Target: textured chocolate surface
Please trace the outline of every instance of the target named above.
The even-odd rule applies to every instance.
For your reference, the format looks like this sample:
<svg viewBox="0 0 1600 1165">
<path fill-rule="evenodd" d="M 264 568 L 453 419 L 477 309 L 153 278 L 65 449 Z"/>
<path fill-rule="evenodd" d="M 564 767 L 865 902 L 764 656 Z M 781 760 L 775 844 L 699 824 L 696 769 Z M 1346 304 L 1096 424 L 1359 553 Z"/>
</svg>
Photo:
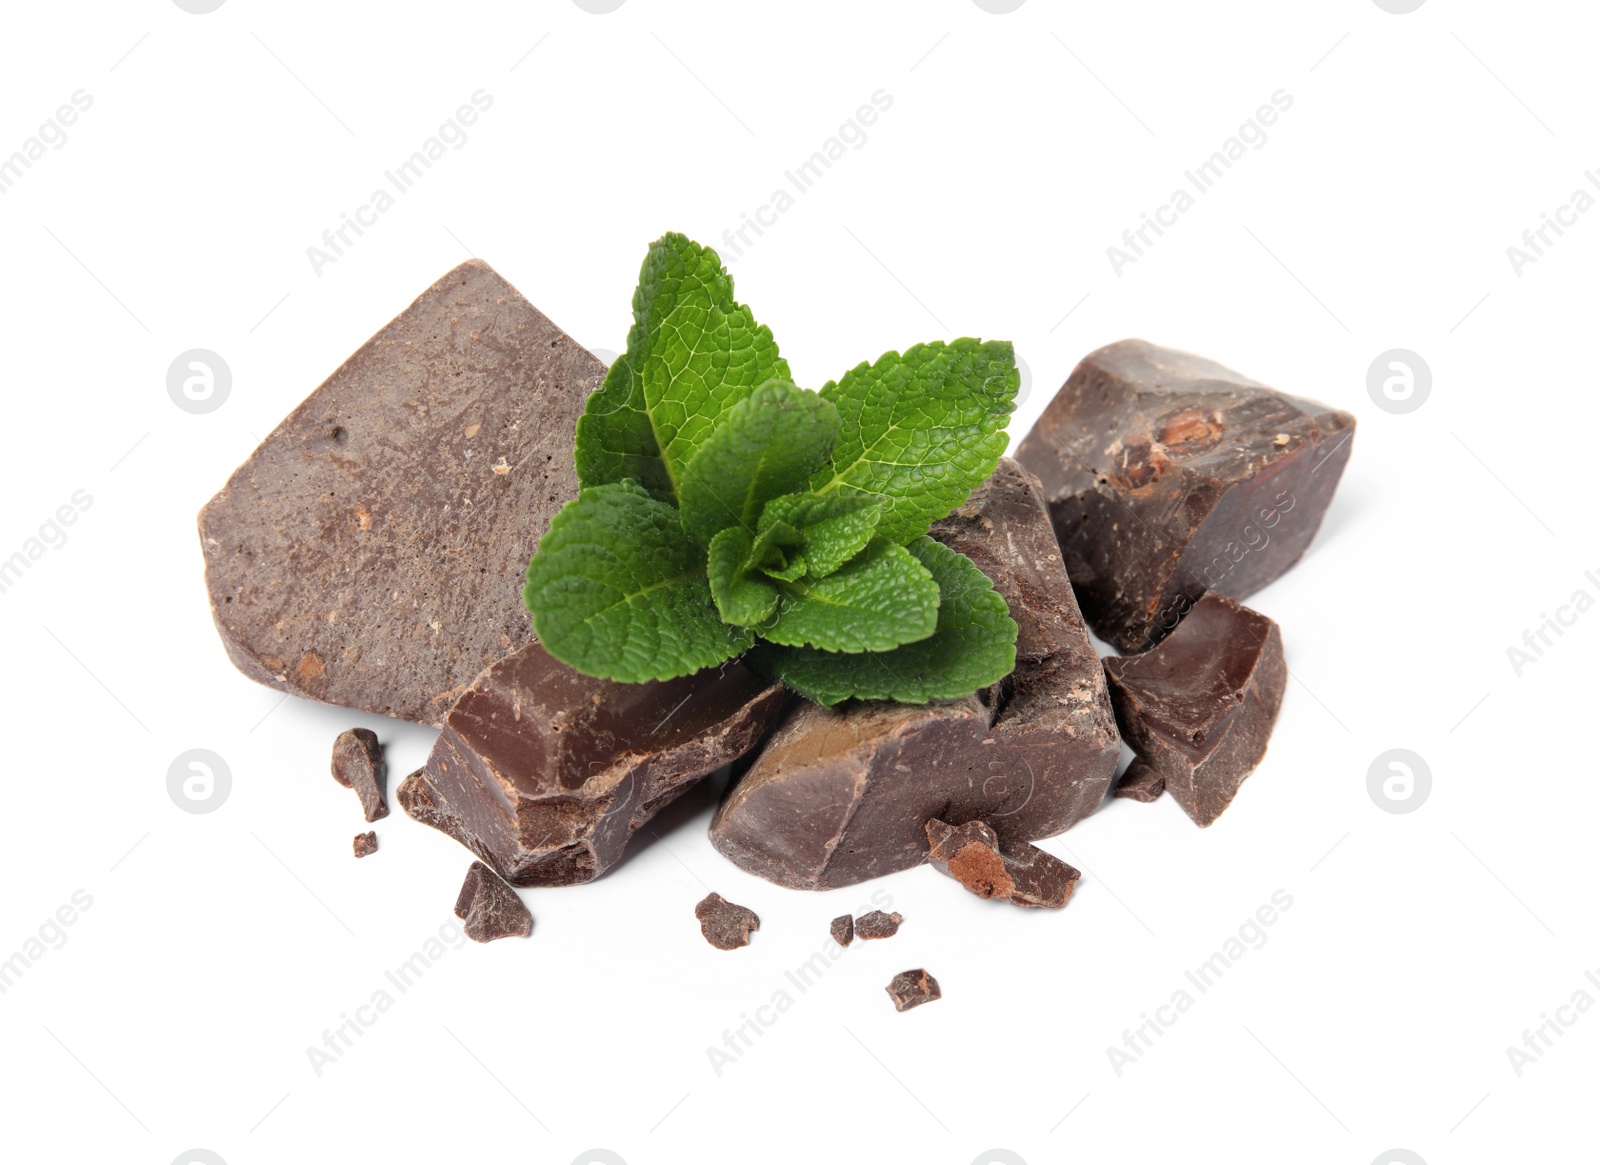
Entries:
<svg viewBox="0 0 1600 1165">
<path fill-rule="evenodd" d="M 1350 454 L 1356 419 L 1347 413 L 1278 392 L 1208 360 L 1129 339 L 1101 349 L 1084 358 L 1020 446 L 1016 458 L 1040 478 L 1079 603 L 1094 631 L 1121 651 L 1143 651 L 1173 629 L 1191 606 L 1208 591 L 1243 599 L 1298 562 L 1318 529 Z"/>
<path fill-rule="evenodd" d="M 234 665 L 258 683 L 313 699 L 436 725 L 474 675 L 532 639 L 521 596 L 525 566 L 556 510 L 576 494 L 573 446 L 575 419 L 607 370 L 482 261 L 471 260 L 447 274 L 356 352 L 272 432 L 199 515 L 214 620 Z"/>
<path fill-rule="evenodd" d="M 844 886 L 923 863 L 929 851 L 924 823 L 934 817 L 958 823 L 982 818 L 1004 839 L 1024 841 L 1059 833 L 1098 808 L 1108 789 L 1119 755 L 1118 738 L 1100 664 L 1091 648 L 1060 558 L 1036 480 L 1007 459 L 959 510 L 933 527 L 933 536 L 969 556 L 995 582 L 1019 626 L 1018 665 L 1013 674 L 983 694 L 924 706 L 855 702 L 831 711 L 803 701 L 792 709 L 745 775 L 730 789 L 710 828 L 715 847 L 742 868 L 782 885 L 812 890 Z"/>
<path fill-rule="evenodd" d="M 848 946 L 852 942 L 854 934 L 852 915 L 846 914 L 833 919 L 830 925 L 830 936 L 841 946 Z"/>
<path fill-rule="evenodd" d="M 1003 900 L 1026 907 L 1060 908 L 1066 905 L 1081 875 L 1077 869 L 1029 843 L 1001 843 L 993 830 L 979 820 L 957 827 L 934 819 L 925 824 L 930 847 L 929 863 L 981 898 Z"/>
<path fill-rule="evenodd" d="M 885 989 L 893 1001 L 897 1011 L 903 1012 L 942 997 L 938 981 L 921 968 L 899 972 Z"/>
<path fill-rule="evenodd" d="M 893 937 L 898 931 L 903 920 L 899 912 L 887 913 L 880 911 L 873 911 L 854 919 L 854 934 L 864 940 L 875 940 Z"/>
<path fill-rule="evenodd" d="M 695 916 L 699 920 L 702 933 L 708 943 L 720 950 L 732 950 L 749 945 L 751 933 L 759 928 L 760 921 L 757 915 L 748 908 L 729 902 L 713 891 L 695 905 Z"/>
<path fill-rule="evenodd" d="M 482 842 L 473 835 L 462 818 L 444 801 L 429 779 L 424 768 L 411 774 L 402 781 L 396 792 L 397 801 L 408 816 L 443 833 L 468 849 L 481 860 L 492 863 L 494 859 Z"/>
<path fill-rule="evenodd" d="M 532 927 L 532 917 L 515 891 L 482 862 L 474 862 L 469 869 L 455 904 L 454 913 L 464 921 L 464 932 L 473 941 L 485 943 L 506 937 L 530 935 Z"/>
<path fill-rule="evenodd" d="M 377 835 L 373 830 L 362 834 L 355 835 L 353 839 L 353 853 L 355 858 L 359 859 L 376 852 L 378 848 Z"/>
<path fill-rule="evenodd" d="M 754 747 L 785 702 L 781 686 L 759 678 L 737 663 L 666 682 L 621 684 L 582 675 L 533 644 L 494 665 L 473 681 L 451 710 L 425 768 L 426 782 L 411 783 L 402 803 L 413 816 L 444 831 L 482 855 L 506 878 L 517 885 L 562 885 L 589 881 L 618 861 L 631 834 L 695 782 Z"/>
<path fill-rule="evenodd" d="M 366 728 L 354 728 L 341 733 L 333 745 L 331 763 L 332 775 L 338 783 L 355 791 L 361 802 L 365 819 L 372 822 L 387 816 L 389 811 L 385 797 L 387 770 L 382 750 L 376 734 Z"/>
<path fill-rule="evenodd" d="M 1114 788 L 1113 796 L 1148 803 L 1156 801 L 1165 790 L 1165 781 L 1161 774 L 1147 762 L 1136 756 Z"/>
<path fill-rule="evenodd" d="M 1207 594 L 1159 646 L 1139 656 L 1107 658 L 1104 663 L 1117 716 L 1130 747 L 1162 778 L 1166 789 L 1198 825 L 1208 826 L 1229 806 L 1242 782 L 1262 760 L 1284 693 L 1287 675 L 1280 630 L 1274 621 L 1225 597 Z"/>
</svg>

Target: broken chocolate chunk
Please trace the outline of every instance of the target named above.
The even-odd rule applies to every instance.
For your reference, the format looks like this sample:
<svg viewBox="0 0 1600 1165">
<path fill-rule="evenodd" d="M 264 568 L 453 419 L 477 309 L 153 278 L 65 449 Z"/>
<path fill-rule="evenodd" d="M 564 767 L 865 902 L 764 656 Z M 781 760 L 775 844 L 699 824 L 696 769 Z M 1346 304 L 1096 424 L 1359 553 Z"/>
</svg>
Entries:
<svg viewBox="0 0 1600 1165">
<path fill-rule="evenodd" d="M 901 972 L 895 975 L 886 989 L 894 1003 L 897 1011 L 903 1012 L 942 997 L 938 982 L 923 969 L 914 969 Z"/>
<path fill-rule="evenodd" d="M 520 596 L 525 568 L 553 514 L 577 493 L 573 429 L 587 397 L 607 373 L 603 364 L 554 325 L 486 264 L 474 258 L 448 273 L 357 351 L 272 432 L 199 515 L 213 617 L 233 664 L 260 684 L 313 699 L 437 726 L 458 692 L 483 669 L 533 639 Z"/>
<path fill-rule="evenodd" d="M 806 702 L 795 705 L 746 773 L 731 787 L 710 827 L 714 845 L 741 868 L 790 888 L 830 889 L 916 866 L 927 859 L 927 819 L 987 820 L 1004 839 L 1023 841 L 1058 834 L 1099 807 L 1112 781 L 1119 753 L 1118 737 L 1099 661 L 1089 643 L 1035 479 L 1007 458 L 965 504 L 931 529 L 934 537 L 968 556 L 993 580 L 1019 626 L 1017 669 L 992 689 L 963 699 L 916 706 L 871 701 L 828 709 Z"/>
<path fill-rule="evenodd" d="M 1040 477 L 1066 565 L 1085 616 L 1098 635 L 1122 651 L 1144 651 L 1171 631 L 1207 591 L 1242 599 L 1278 577 L 1298 561 L 1316 534 L 1350 454 L 1355 417 L 1315 402 L 1283 394 L 1210 361 L 1138 340 L 1126 340 L 1098 350 L 1082 360 L 1018 449 L 1017 460 Z"/>
<path fill-rule="evenodd" d="M 852 942 L 854 935 L 852 915 L 846 914 L 833 919 L 830 925 L 830 933 L 835 942 L 841 946 L 848 946 Z"/>
<path fill-rule="evenodd" d="M 454 910 L 457 917 L 464 920 L 464 933 L 474 941 L 484 944 L 505 937 L 530 935 L 532 927 L 531 915 L 515 891 L 483 863 L 475 861 L 470 868 L 457 899 Z"/>
<path fill-rule="evenodd" d="M 757 915 L 748 908 L 728 902 L 713 891 L 695 905 L 695 916 L 699 920 L 703 936 L 713 946 L 720 950 L 732 950 L 749 945 L 750 933 L 760 928 L 760 921 Z"/>
<path fill-rule="evenodd" d="M 359 859 L 376 852 L 378 848 L 377 836 L 374 830 L 361 834 L 355 835 L 353 839 L 353 848 L 354 856 Z"/>
<path fill-rule="evenodd" d="M 365 727 L 346 730 L 337 737 L 332 750 L 332 775 L 339 784 L 355 790 L 361 802 L 366 821 L 372 822 L 387 816 L 389 811 L 385 798 L 386 766 L 381 746 L 375 733 Z"/>
<path fill-rule="evenodd" d="M 981 898 L 1001 898 L 1017 905 L 1057 909 L 1066 905 L 1081 875 L 1078 870 L 1047 852 L 1026 843 L 1002 843 L 990 827 L 978 820 L 957 827 L 936 819 L 927 822 L 926 830 L 930 846 L 929 863 Z"/>
<path fill-rule="evenodd" d="M 1155 802 L 1165 790 L 1165 781 L 1161 774 L 1141 758 L 1135 757 L 1113 791 L 1114 797 L 1130 799 L 1144 803 Z"/>
<path fill-rule="evenodd" d="M 873 911 L 854 919 L 854 934 L 864 940 L 883 939 L 894 936 L 898 931 L 903 919 L 899 912 L 887 913 L 880 911 Z"/>
<path fill-rule="evenodd" d="M 753 748 L 784 704 L 782 686 L 759 678 L 736 662 L 670 681 L 624 684 L 586 676 L 551 657 L 536 643 L 495 664 L 474 680 L 452 708 L 425 768 L 426 784 L 415 784 L 407 812 L 466 844 L 515 885 L 567 885 L 592 880 L 618 861 L 631 834 L 697 781 Z"/>
<path fill-rule="evenodd" d="M 1104 663 L 1117 716 L 1129 745 L 1163 780 L 1165 787 L 1199 826 L 1209 825 L 1228 807 L 1242 782 L 1262 760 L 1283 697 L 1287 675 L 1280 632 L 1276 622 L 1231 600 L 1214 594 L 1201 599 L 1174 632 L 1148 653 L 1130 657 L 1108 657 Z"/>
</svg>

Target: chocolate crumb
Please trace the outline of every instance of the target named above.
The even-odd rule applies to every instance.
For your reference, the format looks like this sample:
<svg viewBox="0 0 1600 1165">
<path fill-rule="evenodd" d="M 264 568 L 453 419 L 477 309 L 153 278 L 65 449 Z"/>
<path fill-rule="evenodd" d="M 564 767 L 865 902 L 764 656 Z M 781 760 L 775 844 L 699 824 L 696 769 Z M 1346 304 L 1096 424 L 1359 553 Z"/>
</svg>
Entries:
<svg viewBox="0 0 1600 1165">
<path fill-rule="evenodd" d="M 530 935 L 532 927 L 531 915 L 515 891 L 484 863 L 475 861 L 469 869 L 455 905 L 454 913 L 465 922 L 464 931 L 474 942 L 485 943 L 504 937 Z"/>
<path fill-rule="evenodd" d="M 376 852 L 378 848 L 377 836 L 374 830 L 361 834 L 355 835 L 353 842 L 353 848 L 354 856 L 359 859 Z"/>
<path fill-rule="evenodd" d="M 385 797 L 386 766 L 381 746 L 375 733 L 366 728 L 355 728 L 342 733 L 334 743 L 332 753 L 332 775 L 339 784 L 355 790 L 361 801 L 365 818 L 369 823 L 389 815 Z"/>
<path fill-rule="evenodd" d="M 927 1002 L 941 998 L 941 992 L 938 981 L 921 968 L 904 971 L 896 975 L 886 989 L 894 1003 L 897 1011 L 904 1012 Z"/>
<path fill-rule="evenodd" d="M 873 911 L 854 920 L 854 933 L 864 940 L 882 939 L 894 936 L 897 932 L 903 919 L 899 912 L 886 914 L 881 911 Z"/>
<path fill-rule="evenodd" d="M 750 932 L 759 929 L 760 920 L 754 912 L 745 907 L 728 902 L 713 891 L 695 906 L 695 916 L 700 922 L 702 934 L 710 944 L 720 950 L 732 950 L 749 945 Z"/>
<path fill-rule="evenodd" d="M 854 937 L 853 920 L 849 914 L 844 914 L 834 919 L 830 924 L 830 933 L 835 942 L 842 946 L 849 946 Z"/>
</svg>

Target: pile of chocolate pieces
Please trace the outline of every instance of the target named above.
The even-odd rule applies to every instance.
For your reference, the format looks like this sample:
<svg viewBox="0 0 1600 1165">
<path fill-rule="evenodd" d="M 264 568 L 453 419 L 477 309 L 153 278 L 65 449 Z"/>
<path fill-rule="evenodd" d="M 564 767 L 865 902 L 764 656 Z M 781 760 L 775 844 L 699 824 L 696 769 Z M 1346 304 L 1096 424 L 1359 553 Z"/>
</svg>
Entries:
<svg viewBox="0 0 1600 1165">
<path fill-rule="evenodd" d="M 990 689 L 940 704 L 849 703 L 831 711 L 794 697 L 736 662 L 674 681 L 627 685 L 587 677 L 552 659 L 532 637 L 520 594 L 526 565 L 555 512 L 574 495 L 573 425 L 607 370 L 482 261 L 456 267 L 361 348 L 274 430 L 199 515 L 213 617 L 233 663 L 257 682 L 307 698 L 441 728 L 426 766 L 402 780 L 396 795 L 406 813 L 459 841 L 476 858 L 460 905 L 469 915 L 477 898 L 485 932 L 525 933 L 494 885 L 553 886 L 591 881 L 618 861 L 630 837 L 674 798 L 725 765 L 736 772 L 710 828 L 713 845 L 738 867 L 785 887 L 830 890 L 930 862 L 978 895 L 1030 906 L 1064 906 L 1078 872 L 1029 843 L 1067 830 L 1115 794 L 1149 802 L 1167 791 L 1199 826 L 1212 824 L 1263 757 L 1287 677 L 1278 625 L 1238 602 L 1294 565 L 1315 535 L 1350 453 L 1353 416 L 1281 393 L 1208 361 L 1139 341 L 1117 342 L 1084 358 L 1018 449 L 932 536 L 967 555 L 995 582 L 1019 627 L 1016 671 Z M 379 763 L 366 741 L 344 740 L 345 765 Z M 1098 659 L 1085 625 L 1123 654 Z M 1137 757 L 1116 782 L 1121 740 Z"/>
</svg>

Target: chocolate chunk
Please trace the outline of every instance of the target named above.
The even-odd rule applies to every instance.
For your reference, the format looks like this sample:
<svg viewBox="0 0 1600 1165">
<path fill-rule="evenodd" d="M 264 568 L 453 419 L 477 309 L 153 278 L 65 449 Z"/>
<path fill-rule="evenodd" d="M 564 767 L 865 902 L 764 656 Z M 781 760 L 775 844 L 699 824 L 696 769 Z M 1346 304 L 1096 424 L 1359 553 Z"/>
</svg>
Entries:
<svg viewBox="0 0 1600 1165">
<path fill-rule="evenodd" d="M 731 787 L 711 826 L 711 837 L 718 850 L 742 868 L 785 886 L 806 889 L 836 888 L 915 866 L 927 859 L 927 820 L 987 820 L 1003 839 L 1020 841 L 1058 834 L 1097 808 L 1110 787 L 1120 747 L 1099 661 L 1092 650 L 1059 554 L 1036 480 L 1006 458 L 995 473 L 955 514 L 933 526 L 933 536 L 972 558 L 996 584 L 1019 626 L 1018 665 L 1013 674 L 981 695 L 923 706 L 857 702 L 831 711 L 805 701 L 795 706 L 741 779 Z"/>
<path fill-rule="evenodd" d="M 903 1012 L 942 997 L 938 982 L 923 969 L 913 969 L 896 974 L 886 989 L 894 1003 L 897 1011 Z"/>
<path fill-rule="evenodd" d="M 386 765 L 376 733 L 364 728 L 346 730 L 336 738 L 332 751 L 332 775 L 339 784 L 355 790 L 361 802 L 366 821 L 372 822 L 387 816 L 389 811 L 385 798 Z"/>
<path fill-rule="evenodd" d="M 454 913 L 465 922 L 464 933 L 475 942 L 486 943 L 505 937 L 530 935 L 532 927 L 532 917 L 516 892 L 483 863 L 475 861 L 470 868 L 455 904 Z"/>
<path fill-rule="evenodd" d="M 732 950 L 749 945 L 750 933 L 760 928 L 760 921 L 757 915 L 747 908 L 729 902 L 713 891 L 695 906 L 695 916 L 699 920 L 703 936 L 713 946 L 720 950 Z"/>
<path fill-rule="evenodd" d="M 670 681 L 624 684 L 588 677 L 557 661 L 535 643 L 495 664 L 473 681 L 451 710 L 425 769 L 427 786 L 416 785 L 417 817 L 460 840 L 516 885 L 567 885 L 591 880 L 617 862 L 630 835 L 695 782 L 754 747 L 783 705 L 783 690 L 735 663 Z"/>
<path fill-rule="evenodd" d="M 1048 853 L 1026 843 L 1002 843 L 991 828 L 979 820 L 958 827 L 932 819 L 925 825 L 930 847 L 929 863 L 981 898 L 1001 898 L 1017 905 L 1031 907 L 1064 908 L 1081 876 L 1077 869 Z"/>
<path fill-rule="evenodd" d="M 830 924 L 830 933 L 835 942 L 842 946 L 849 946 L 854 937 L 853 920 L 849 914 L 844 914 L 834 919 Z"/>
<path fill-rule="evenodd" d="M 1173 630 L 1188 609 L 1208 590 L 1242 599 L 1281 575 L 1302 557 L 1322 521 L 1350 452 L 1356 420 L 1350 414 L 1278 392 L 1208 360 L 1128 339 L 1086 356 L 1019 447 L 1016 459 L 1039 476 L 1082 610 L 1096 633 L 1122 651 L 1143 651 Z"/>
<path fill-rule="evenodd" d="M 854 934 L 864 940 L 884 939 L 896 935 L 903 919 L 898 912 L 887 914 L 881 911 L 872 911 L 854 920 Z"/>
<path fill-rule="evenodd" d="M 575 495 L 574 422 L 607 370 L 478 259 L 448 273 L 354 354 L 267 438 L 200 514 L 199 524 L 214 618 L 233 663 L 258 683 L 309 698 L 437 726 L 461 689 L 486 667 L 533 639 L 520 597 L 526 565 L 556 510 Z"/>
<path fill-rule="evenodd" d="M 1107 658 L 1104 663 L 1117 716 L 1130 747 L 1162 778 L 1165 787 L 1199 826 L 1209 825 L 1228 807 L 1242 782 L 1262 759 L 1283 697 L 1287 675 L 1280 631 L 1274 620 L 1215 594 L 1202 597 L 1174 632 L 1157 647 L 1141 656 Z"/>
<path fill-rule="evenodd" d="M 1161 774 L 1141 758 L 1135 757 L 1113 791 L 1114 797 L 1131 799 L 1141 802 L 1148 803 L 1159 799 L 1165 788 L 1165 781 Z"/>
<path fill-rule="evenodd" d="M 354 855 L 357 859 L 362 858 L 376 852 L 378 848 L 377 836 L 374 830 L 361 834 L 355 835 L 353 841 L 353 849 Z"/>
<path fill-rule="evenodd" d="M 445 834 L 474 853 L 479 859 L 492 864 L 494 859 L 486 846 L 472 834 L 461 817 L 443 801 L 427 776 L 426 770 L 417 770 L 403 780 L 396 792 L 397 800 L 408 816 Z"/>
</svg>

